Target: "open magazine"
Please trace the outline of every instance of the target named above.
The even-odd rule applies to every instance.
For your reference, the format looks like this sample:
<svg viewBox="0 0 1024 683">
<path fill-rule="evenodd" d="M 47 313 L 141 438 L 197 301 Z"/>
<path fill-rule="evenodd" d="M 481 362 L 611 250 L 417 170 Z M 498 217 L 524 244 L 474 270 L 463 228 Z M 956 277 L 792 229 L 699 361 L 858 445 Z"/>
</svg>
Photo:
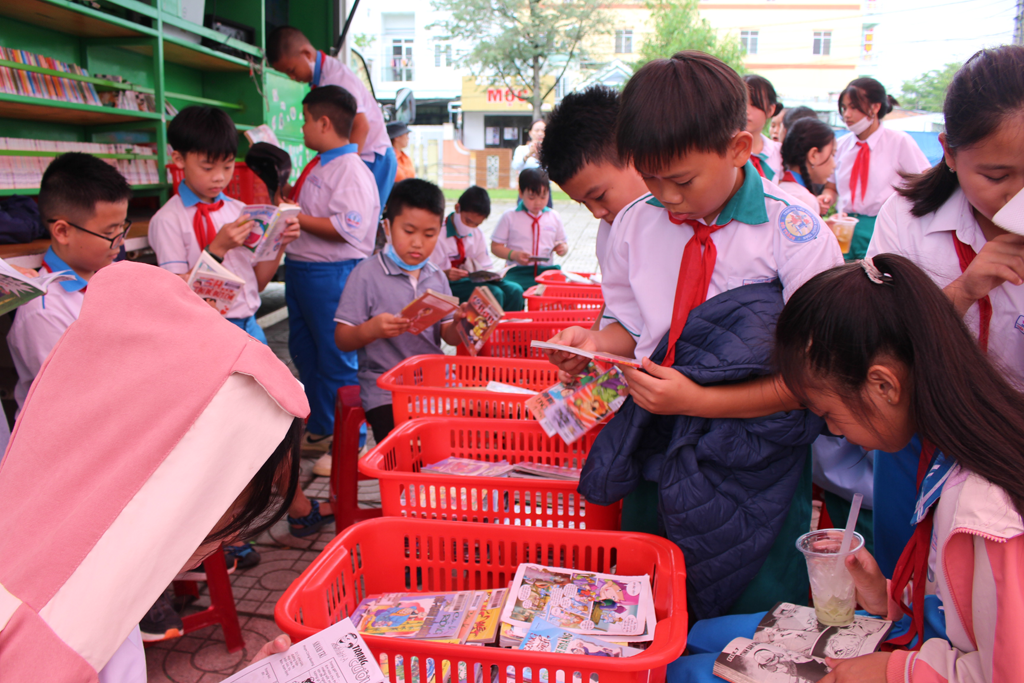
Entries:
<svg viewBox="0 0 1024 683">
<path fill-rule="evenodd" d="M 559 435 L 566 443 L 572 444 L 620 408 L 625 401 L 628 393 L 628 386 L 622 372 L 614 366 L 604 371 L 599 370 L 594 363 L 590 363 L 586 373 L 579 375 L 569 384 L 559 383 L 525 401 L 525 405 L 549 436 Z"/>
<path fill-rule="evenodd" d="M 21 273 L 0 258 L 0 316 L 44 294 L 52 283 L 76 278 L 72 271 L 63 271 L 41 274 L 35 278 L 31 278 Z"/>
<path fill-rule="evenodd" d="M 241 246 L 254 253 L 252 257 L 253 262 L 260 262 L 275 259 L 280 251 L 283 234 L 287 228 L 288 219 L 297 217 L 300 212 L 299 205 L 283 204 L 281 206 L 265 205 L 248 205 L 242 209 L 241 217 L 251 219 L 255 225 Z"/>
<path fill-rule="evenodd" d="M 875 618 L 856 616 L 852 624 L 841 627 L 829 627 L 818 623 L 813 607 L 799 606 L 789 603 L 777 603 L 759 624 L 752 639 L 738 638 L 731 641 L 716 660 L 713 674 L 733 683 L 766 683 L 783 679 L 795 683 L 815 683 L 829 672 L 824 660 L 829 657 L 846 659 L 876 652 L 891 630 L 892 622 Z"/>
<path fill-rule="evenodd" d="M 218 263 L 207 251 L 203 250 L 187 281 L 188 286 L 199 296 L 212 306 L 223 316 L 227 313 L 232 303 L 237 297 L 244 285 L 244 280 L 225 268 L 222 264 Z"/>
</svg>

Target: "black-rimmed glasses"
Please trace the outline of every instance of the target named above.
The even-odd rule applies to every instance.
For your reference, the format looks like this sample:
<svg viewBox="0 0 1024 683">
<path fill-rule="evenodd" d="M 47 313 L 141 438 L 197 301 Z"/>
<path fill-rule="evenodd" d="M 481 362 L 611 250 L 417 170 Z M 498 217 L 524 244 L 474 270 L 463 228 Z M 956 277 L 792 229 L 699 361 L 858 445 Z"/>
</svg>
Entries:
<svg viewBox="0 0 1024 683">
<path fill-rule="evenodd" d="M 58 220 L 62 220 L 69 225 L 74 228 L 107 241 L 111 243 L 111 249 L 117 249 L 123 244 L 126 238 L 132 224 L 132 220 L 126 220 L 120 227 L 121 229 L 119 233 L 112 237 L 106 236 L 89 230 L 70 222 L 65 219 L 51 219 L 47 222 L 53 223 Z"/>
</svg>

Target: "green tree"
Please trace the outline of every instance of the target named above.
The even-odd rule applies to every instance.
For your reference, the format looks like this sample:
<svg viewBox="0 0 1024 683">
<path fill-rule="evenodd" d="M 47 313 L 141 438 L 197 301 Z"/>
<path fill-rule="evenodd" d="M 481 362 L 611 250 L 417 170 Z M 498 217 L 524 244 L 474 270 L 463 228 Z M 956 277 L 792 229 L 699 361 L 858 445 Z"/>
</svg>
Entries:
<svg viewBox="0 0 1024 683">
<path fill-rule="evenodd" d="M 699 50 L 717 57 L 741 74 L 746 72 L 743 66 L 744 51 L 737 37 L 729 34 L 721 34 L 699 15 L 697 0 L 648 0 L 648 7 L 651 11 L 651 23 L 655 28 L 654 32 L 643 41 L 640 50 L 640 59 L 633 64 L 636 69 L 649 61 L 669 57 L 681 50 Z"/>
<path fill-rule="evenodd" d="M 468 68 L 475 77 L 493 86 L 504 86 L 515 91 L 524 86 L 530 89 L 534 120 L 541 118 L 542 103 L 571 64 L 585 58 L 584 44 L 588 38 L 607 32 L 607 22 L 601 8 L 606 0 L 432 0 L 433 9 L 449 17 L 432 25 L 446 34 L 441 39 L 458 40 L 475 46 L 468 53 L 458 58 L 459 65 Z M 542 81 L 547 75 L 553 77 L 546 87 Z"/>
<path fill-rule="evenodd" d="M 903 108 L 937 112 L 942 112 L 947 88 L 958 70 L 963 63 L 948 63 L 940 70 L 932 70 L 913 80 L 903 82 L 899 100 Z"/>
</svg>

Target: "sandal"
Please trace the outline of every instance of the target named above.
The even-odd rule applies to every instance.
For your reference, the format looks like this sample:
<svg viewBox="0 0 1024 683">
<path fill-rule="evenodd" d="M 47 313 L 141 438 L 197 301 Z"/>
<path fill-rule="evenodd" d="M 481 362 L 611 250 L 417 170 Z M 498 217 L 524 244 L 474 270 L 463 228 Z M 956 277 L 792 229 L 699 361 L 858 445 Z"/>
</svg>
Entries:
<svg viewBox="0 0 1024 683">
<path fill-rule="evenodd" d="M 310 513 L 303 517 L 298 518 L 290 516 L 286 517 L 290 527 L 290 533 L 297 538 L 304 538 L 318 532 L 325 525 L 333 522 L 335 518 L 333 514 L 324 516 L 319 513 L 319 501 L 315 500 L 311 500 L 311 509 Z"/>
</svg>

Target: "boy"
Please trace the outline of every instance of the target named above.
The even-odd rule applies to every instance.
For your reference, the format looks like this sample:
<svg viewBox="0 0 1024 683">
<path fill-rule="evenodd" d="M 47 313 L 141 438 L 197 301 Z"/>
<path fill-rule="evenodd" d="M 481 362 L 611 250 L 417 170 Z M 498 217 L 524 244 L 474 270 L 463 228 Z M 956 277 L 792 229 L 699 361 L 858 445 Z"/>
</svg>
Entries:
<svg viewBox="0 0 1024 683">
<path fill-rule="evenodd" d="M 241 246 L 253 227 L 253 222 L 240 216 L 246 204 L 223 194 L 234 173 L 238 134 L 233 122 L 222 110 L 207 106 L 190 106 L 180 111 L 168 125 L 168 141 L 172 149 L 173 164 L 184 173 L 176 193 L 150 220 L 149 241 L 160 267 L 187 279 L 203 250 L 244 281 L 241 291 L 226 313 L 226 319 L 265 344 L 265 335 L 254 316 L 261 304 L 259 295 L 277 272 L 283 249 L 271 260 L 253 263 L 251 252 Z M 287 243 L 298 236 L 298 225 L 294 222 L 285 233 L 283 241 Z"/>
<path fill-rule="evenodd" d="M 619 92 L 606 86 L 594 85 L 583 91 L 566 95 L 550 114 L 540 154 L 541 164 L 547 171 L 551 180 L 564 190 L 572 200 L 584 204 L 599 222 L 597 236 L 597 258 L 603 274 L 605 269 L 607 243 L 617 214 L 634 200 L 647 193 L 647 188 L 635 168 L 620 159 L 612 133 L 619 110 Z"/>
<path fill-rule="evenodd" d="M 420 354 L 440 354 L 440 339 L 454 345 L 459 343 L 455 322 L 464 317 L 461 309 L 418 335 L 407 334 L 410 321 L 395 314 L 429 289 L 446 294 L 450 293 L 447 276 L 429 260 L 441 233 L 445 201 L 442 191 L 436 185 L 420 179 L 408 179 L 394 186 L 386 208 L 383 224 L 389 242 L 385 249 L 356 266 L 340 299 L 335 315 L 337 347 L 348 352 L 358 350 L 361 398 L 367 421 L 372 429 L 375 440 L 380 443 L 394 427 L 390 394 L 377 386 L 377 378 L 408 357 Z"/>
<path fill-rule="evenodd" d="M 451 214 L 445 220 L 445 233 L 441 236 L 430 260 L 446 273 L 453 294 L 463 302 L 467 302 L 477 285 L 468 278 L 471 259 L 473 269 L 493 271 L 495 266 L 488 252 L 486 240 L 479 226 L 490 216 L 491 205 L 489 195 L 485 189 L 478 186 L 472 186 L 461 195 Z M 503 279 L 498 281 L 485 283 L 505 311 L 523 311 L 523 290 L 517 283 Z"/>
<path fill-rule="evenodd" d="M 338 388 L 358 383 L 356 353 L 342 353 L 334 343 L 333 314 L 350 274 L 359 262 L 372 254 L 380 210 L 377 191 L 373 176 L 357 154 L 357 147 L 349 138 L 357 112 L 356 101 L 350 93 L 337 86 L 324 86 L 312 90 L 303 100 L 303 132 L 305 145 L 319 153 L 303 171 L 291 193 L 300 206 L 299 223 L 303 234 L 286 248 L 286 299 L 289 315 L 289 349 L 311 405 L 305 446 L 313 450 L 327 450 L 334 428 L 334 409 Z"/>
<path fill-rule="evenodd" d="M 546 270 L 561 268 L 556 265 L 540 265 L 551 262 L 553 253 L 564 256 L 568 251 L 564 227 L 556 211 L 547 207 L 550 194 L 550 183 L 546 173 L 538 169 L 524 169 L 519 176 L 519 202 L 516 208 L 503 214 L 492 234 L 491 252 L 496 256 L 506 259 L 507 265 L 513 266 L 505 276 L 506 280 L 517 283 L 524 291 L 535 284 L 535 276 Z"/>
<path fill-rule="evenodd" d="M 357 145 L 360 157 L 371 171 L 379 194 L 378 199 L 380 207 L 384 207 L 394 184 L 398 163 L 386 130 L 382 114 L 378 104 L 359 78 L 349 67 L 339 60 L 315 49 L 304 34 L 296 28 L 284 26 L 274 30 L 267 39 L 266 56 L 272 67 L 298 82 L 310 83 L 312 88 L 333 85 L 347 90 L 355 98 L 357 110 L 349 137 L 351 142 Z"/>
<path fill-rule="evenodd" d="M 49 354 L 68 326 L 78 318 L 89 281 L 98 270 L 112 263 L 118 254 L 130 224 L 126 219 L 131 190 L 125 179 L 114 167 L 91 155 L 73 152 L 59 156 L 49 165 L 42 178 L 38 200 L 40 214 L 51 235 L 51 245 L 44 256 L 41 270 L 52 272 L 69 270 L 76 275 L 74 279 L 53 284 L 44 296 L 35 298 L 17 309 L 8 337 L 11 354 L 19 379 L 14 392 L 19 408 L 23 405 L 32 382 Z"/>
</svg>

